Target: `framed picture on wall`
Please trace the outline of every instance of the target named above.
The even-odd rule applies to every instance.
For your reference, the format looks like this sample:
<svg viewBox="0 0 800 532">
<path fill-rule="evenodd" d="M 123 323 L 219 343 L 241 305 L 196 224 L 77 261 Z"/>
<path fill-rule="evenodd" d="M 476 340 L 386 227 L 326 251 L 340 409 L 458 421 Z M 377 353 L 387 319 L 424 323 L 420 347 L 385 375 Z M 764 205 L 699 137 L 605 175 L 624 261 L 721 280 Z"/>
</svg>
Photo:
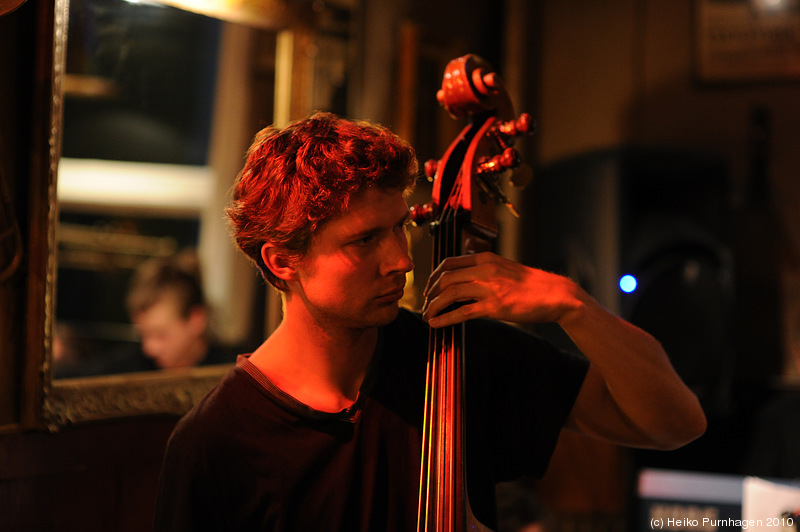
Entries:
<svg viewBox="0 0 800 532">
<path fill-rule="evenodd" d="M 694 54 L 696 77 L 704 82 L 800 81 L 800 0 L 695 0 L 695 35 Z"/>
</svg>

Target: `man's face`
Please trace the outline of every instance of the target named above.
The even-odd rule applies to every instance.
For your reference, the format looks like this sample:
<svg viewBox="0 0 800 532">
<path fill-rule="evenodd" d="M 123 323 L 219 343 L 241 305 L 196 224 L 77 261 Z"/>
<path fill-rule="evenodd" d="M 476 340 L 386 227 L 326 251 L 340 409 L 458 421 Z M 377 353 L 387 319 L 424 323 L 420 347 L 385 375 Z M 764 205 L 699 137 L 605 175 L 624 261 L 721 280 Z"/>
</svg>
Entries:
<svg viewBox="0 0 800 532">
<path fill-rule="evenodd" d="M 133 321 L 141 340 L 142 349 L 145 355 L 153 359 L 156 365 L 163 369 L 195 366 L 203 357 L 206 351 L 205 338 L 206 319 L 205 310 L 199 307 L 190 311 L 189 316 L 183 317 L 179 312 L 177 302 L 170 297 L 165 297 L 146 310 L 134 315 Z"/>
<path fill-rule="evenodd" d="M 410 213 L 401 192 L 390 192 L 368 189 L 365 193 L 353 199 L 347 212 L 325 224 L 313 237 L 309 251 L 296 267 L 299 282 L 297 290 L 310 314 L 323 324 L 347 328 L 363 328 L 383 325 L 390 322 L 396 315 L 405 284 L 406 273 L 412 270 L 413 264 L 408 253 L 408 244 L 405 226 Z"/>
</svg>

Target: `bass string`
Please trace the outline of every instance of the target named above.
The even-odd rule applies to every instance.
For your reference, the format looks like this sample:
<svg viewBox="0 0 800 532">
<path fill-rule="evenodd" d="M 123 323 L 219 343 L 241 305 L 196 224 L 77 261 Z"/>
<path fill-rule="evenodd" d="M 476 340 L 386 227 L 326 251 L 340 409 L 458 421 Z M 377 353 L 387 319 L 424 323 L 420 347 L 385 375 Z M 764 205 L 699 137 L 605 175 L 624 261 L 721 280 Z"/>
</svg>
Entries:
<svg viewBox="0 0 800 532">
<path fill-rule="evenodd" d="M 461 494 L 454 484 L 457 477 L 456 445 L 461 442 L 457 435 L 458 425 L 458 395 L 460 363 L 460 354 L 453 326 L 431 330 L 429 337 L 429 352 L 426 381 L 426 404 L 423 422 L 422 449 L 423 455 L 421 464 L 418 523 L 418 530 L 427 530 L 432 521 L 436 530 L 453 530 L 455 526 L 457 499 Z M 461 195 L 463 191 L 460 174 L 454 183 L 450 194 L 442 209 L 437 229 L 434 233 L 433 265 L 437 266 L 444 259 L 458 254 L 460 232 L 457 221 L 458 211 L 463 199 Z"/>
<path fill-rule="evenodd" d="M 457 391 L 459 385 L 457 372 L 459 352 L 453 326 L 435 330 L 437 338 L 436 344 L 437 350 L 435 371 L 437 375 L 436 400 L 436 414 L 438 418 L 437 445 L 437 461 L 439 485 L 437 486 L 436 521 L 446 530 L 453 530 L 455 522 L 458 491 L 454 485 L 456 470 L 459 464 L 456 458 L 458 400 Z M 462 192 L 461 179 L 456 179 L 448 201 L 443 209 L 439 241 L 438 262 L 458 254 L 459 240 L 459 230 L 457 221 L 458 207 L 462 202 Z"/>
</svg>

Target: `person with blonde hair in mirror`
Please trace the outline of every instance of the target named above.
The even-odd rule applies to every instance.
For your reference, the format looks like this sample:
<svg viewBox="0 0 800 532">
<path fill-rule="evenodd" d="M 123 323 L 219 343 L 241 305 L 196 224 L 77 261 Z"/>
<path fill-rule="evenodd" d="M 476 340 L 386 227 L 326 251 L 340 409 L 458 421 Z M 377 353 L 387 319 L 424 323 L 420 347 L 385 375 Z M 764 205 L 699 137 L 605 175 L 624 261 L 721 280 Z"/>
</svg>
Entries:
<svg viewBox="0 0 800 532">
<path fill-rule="evenodd" d="M 126 302 L 127 309 L 140 341 L 133 350 L 126 350 L 113 356 L 106 369 L 107 373 L 120 373 L 161 369 L 172 369 L 214 364 L 233 363 L 235 358 L 231 351 L 216 342 L 211 331 L 211 311 L 204 295 L 199 261 L 195 250 L 187 249 L 170 256 L 151 258 L 140 266 L 131 279 Z"/>
</svg>

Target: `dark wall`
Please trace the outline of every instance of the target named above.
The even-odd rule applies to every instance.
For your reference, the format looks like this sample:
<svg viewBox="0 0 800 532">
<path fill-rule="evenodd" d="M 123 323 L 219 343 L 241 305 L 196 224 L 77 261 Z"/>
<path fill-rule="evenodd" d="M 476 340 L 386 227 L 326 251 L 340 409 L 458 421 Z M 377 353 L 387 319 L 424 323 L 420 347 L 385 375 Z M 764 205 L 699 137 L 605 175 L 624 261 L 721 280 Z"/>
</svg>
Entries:
<svg viewBox="0 0 800 532">
<path fill-rule="evenodd" d="M 24 324 L 25 305 L 24 292 L 27 277 L 23 263 L 23 244 L 27 231 L 24 214 L 28 211 L 25 204 L 29 192 L 27 181 L 16 178 L 30 174 L 31 129 L 33 82 L 35 74 L 35 40 L 29 36 L 35 34 L 37 12 L 32 6 L 24 5 L 16 11 L 0 16 L 0 104 L 0 427 L 19 423 L 20 411 L 21 354 L 24 348 L 19 332 Z"/>
<path fill-rule="evenodd" d="M 126 420 L 68 428 L 58 433 L 35 432 L 0 436 L 0 530 L 27 531 L 133 532 L 151 529 L 161 460 L 165 444 L 176 421 L 172 416 Z"/>
</svg>

